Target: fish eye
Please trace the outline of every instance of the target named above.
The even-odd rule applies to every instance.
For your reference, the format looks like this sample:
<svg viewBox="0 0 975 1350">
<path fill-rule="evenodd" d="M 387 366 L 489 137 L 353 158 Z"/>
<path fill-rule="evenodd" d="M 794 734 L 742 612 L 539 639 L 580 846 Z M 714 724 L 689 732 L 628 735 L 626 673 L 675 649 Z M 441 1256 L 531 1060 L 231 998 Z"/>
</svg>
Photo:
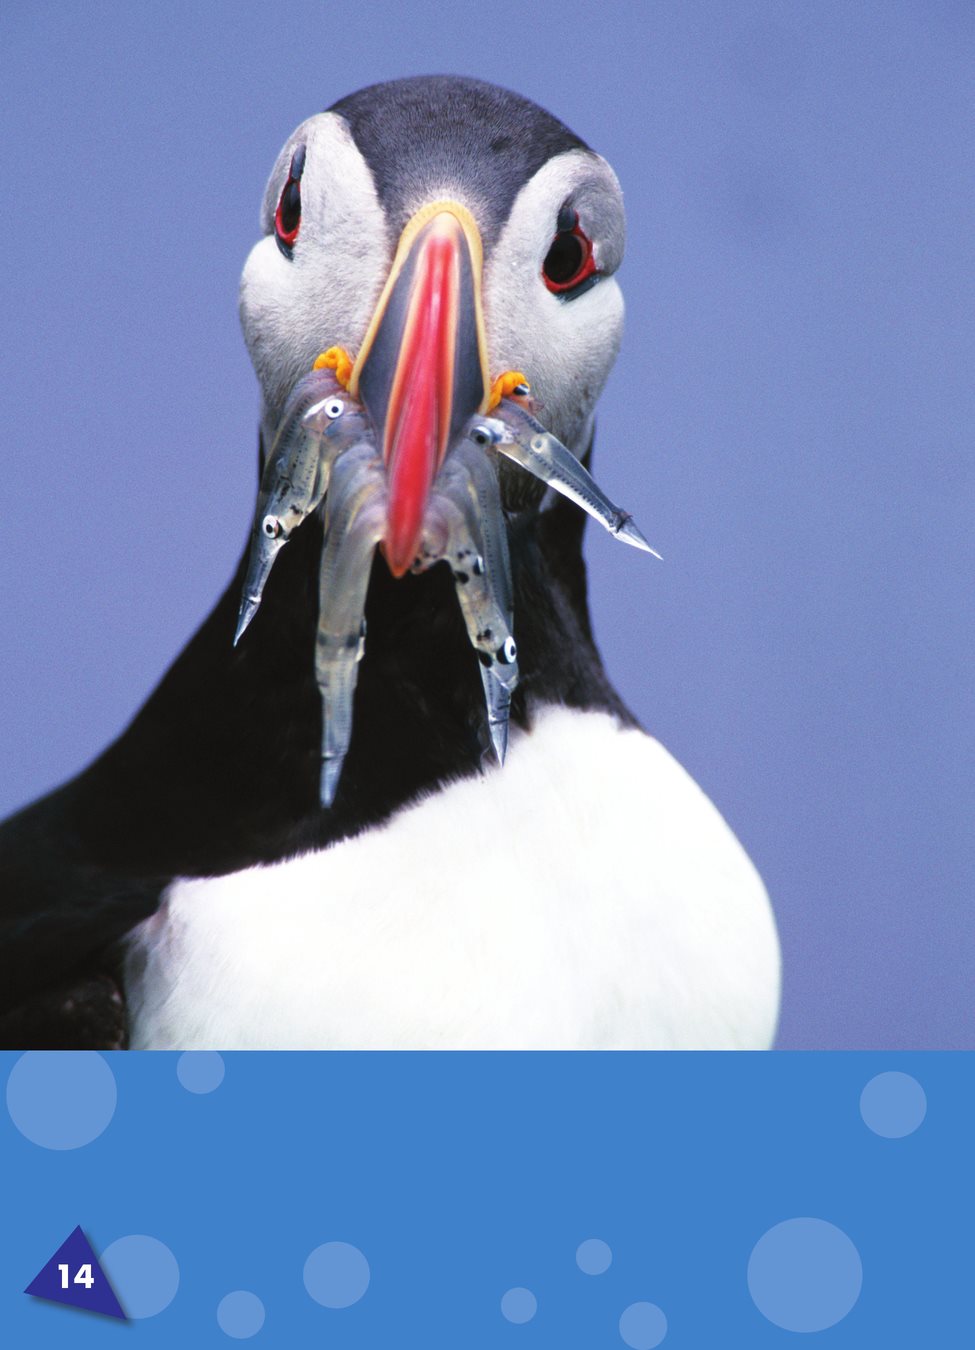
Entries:
<svg viewBox="0 0 975 1350">
<path fill-rule="evenodd" d="M 301 219 L 301 200 L 300 183 L 304 169 L 306 146 L 300 144 L 293 154 L 288 177 L 279 199 L 275 215 L 275 234 L 279 249 L 289 260 L 292 256 L 292 249 L 298 235 Z"/>
<path fill-rule="evenodd" d="M 324 405 L 324 413 L 331 419 L 336 419 L 342 415 L 345 406 L 343 401 L 337 398 L 333 398 L 326 401 Z"/>
<path fill-rule="evenodd" d="M 509 635 L 506 639 L 498 654 L 500 660 L 506 664 L 513 664 L 517 658 L 517 647 L 514 638 Z"/>
<path fill-rule="evenodd" d="M 592 242 L 579 225 L 578 213 L 566 208 L 559 212 L 556 232 L 542 266 L 542 274 L 544 282 L 549 291 L 564 298 L 573 298 L 595 284 L 598 274 L 593 253 Z"/>
<path fill-rule="evenodd" d="M 281 525 L 279 520 L 276 516 L 270 515 L 266 515 L 262 522 L 262 532 L 269 538 L 276 539 L 281 531 Z"/>
</svg>

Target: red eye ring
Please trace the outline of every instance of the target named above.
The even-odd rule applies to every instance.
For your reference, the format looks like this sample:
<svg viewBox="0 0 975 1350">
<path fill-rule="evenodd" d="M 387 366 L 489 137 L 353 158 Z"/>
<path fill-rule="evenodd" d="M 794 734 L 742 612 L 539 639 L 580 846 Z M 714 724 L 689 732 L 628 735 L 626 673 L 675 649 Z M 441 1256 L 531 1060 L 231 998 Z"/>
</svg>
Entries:
<svg viewBox="0 0 975 1350">
<path fill-rule="evenodd" d="M 560 217 L 559 226 L 542 266 L 542 278 L 548 290 L 557 295 L 575 291 L 584 283 L 598 274 L 594 256 L 592 242 L 580 227 L 577 213 L 571 212 L 571 226 Z"/>
<path fill-rule="evenodd" d="M 301 221 L 301 199 L 300 182 L 304 170 L 305 154 L 305 146 L 301 145 L 295 151 L 292 157 L 288 178 L 280 195 L 275 214 L 275 234 L 280 249 L 290 258 L 291 249 L 297 238 Z"/>
</svg>

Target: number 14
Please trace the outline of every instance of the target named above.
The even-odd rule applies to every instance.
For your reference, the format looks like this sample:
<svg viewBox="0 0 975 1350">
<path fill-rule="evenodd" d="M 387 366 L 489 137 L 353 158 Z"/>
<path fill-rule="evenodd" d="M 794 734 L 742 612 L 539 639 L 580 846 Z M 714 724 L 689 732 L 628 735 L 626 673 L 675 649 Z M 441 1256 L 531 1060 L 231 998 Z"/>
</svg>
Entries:
<svg viewBox="0 0 975 1350">
<path fill-rule="evenodd" d="M 80 1266 L 74 1277 L 74 1283 L 82 1285 L 90 1290 L 94 1283 L 94 1279 L 90 1262 Z M 61 1289 L 69 1289 L 69 1266 L 65 1264 L 59 1264 L 58 1268 L 61 1274 Z"/>
</svg>

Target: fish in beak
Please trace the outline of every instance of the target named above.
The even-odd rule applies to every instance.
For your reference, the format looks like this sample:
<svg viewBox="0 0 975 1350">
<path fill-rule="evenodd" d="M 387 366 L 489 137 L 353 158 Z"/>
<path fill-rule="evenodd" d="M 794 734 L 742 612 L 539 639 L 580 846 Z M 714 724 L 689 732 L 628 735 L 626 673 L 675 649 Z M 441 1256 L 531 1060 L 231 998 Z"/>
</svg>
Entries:
<svg viewBox="0 0 975 1350">
<path fill-rule="evenodd" d="M 612 503 L 573 454 L 535 419 L 528 384 L 523 373 L 509 370 L 491 382 L 481 295 L 482 245 L 476 222 L 461 203 L 436 200 L 415 213 L 402 232 L 390 271 L 355 360 L 337 347 L 325 351 L 289 395 L 262 477 L 234 644 L 256 615 L 273 562 L 295 528 L 320 506 L 325 510 L 315 671 L 322 707 L 320 801 L 332 806 L 351 738 L 357 670 L 366 648 L 365 607 L 373 555 L 378 545 L 394 578 L 444 562 L 450 566 L 467 632 L 479 661 L 492 756 L 503 764 L 507 743 L 510 700 L 519 679 L 507 527 L 498 484 L 498 455 L 505 456 L 586 510 L 617 538 L 653 553 L 627 513 Z"/>
</svg>

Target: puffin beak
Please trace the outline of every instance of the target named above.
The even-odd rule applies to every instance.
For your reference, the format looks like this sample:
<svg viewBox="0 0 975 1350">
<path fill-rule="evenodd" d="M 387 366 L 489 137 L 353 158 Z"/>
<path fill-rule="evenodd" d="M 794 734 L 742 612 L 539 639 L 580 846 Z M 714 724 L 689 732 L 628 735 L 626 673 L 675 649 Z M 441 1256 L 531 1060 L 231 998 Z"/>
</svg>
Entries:
<svg viewBox="0 0 975 1350">
<path fill-rule="evenodd" d="M 379 434 L 388 483 L 388 523 L 381 547 L 392 575 L 401 577 L 418 556 L 431 487 L 446 454 L 472 415 L 487 408 L 490 390 L 481 295 L 482 246 L 478 228 L 469 211 L 457 202 L 437 201 L 421 209 L 404 228 L 389 274 L 350 377 L 349 392 L 362 402 Z"/>
</svg>

